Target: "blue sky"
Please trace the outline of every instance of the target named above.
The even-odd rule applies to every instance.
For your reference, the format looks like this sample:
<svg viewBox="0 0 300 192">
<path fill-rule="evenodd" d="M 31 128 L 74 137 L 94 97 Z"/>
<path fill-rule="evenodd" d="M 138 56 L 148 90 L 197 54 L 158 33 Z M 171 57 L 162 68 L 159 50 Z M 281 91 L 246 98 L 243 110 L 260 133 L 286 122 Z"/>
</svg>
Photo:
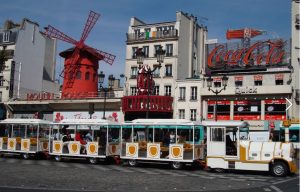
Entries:
<svg viewBox="0 0 300 192">
<path fill-rule="evenodd" d="M 25 17 L 40 24 L 40 29 L 50 24 L 77 40 L 80 38 L 85 23 L 90 10 L 92 10 L 101 14 L 100 18 L 87 39 L 86 44 L 101 50 L 108 52 L 117 56 L 115 62 L 112 66 L 100 61 L 100 70 L 103 70 L 107 75 L 113 73 L 117 78 L 124 71 L 126 50 L 125 48 L 126 34 L 131 17 L 136 17 L 147 23 L 152 23 L 170 21 L 176 21 L 176 11 L 183 11 L 198 17 L 198 21 L 208 27 L 208 38 L 218 38 L 220 43 L 225 41 L 225 34 L 227 29 L 238 29 L 248 27 L 266 30 L 267 34 L 263 37 L 268 38 L 280 37 L 283 38 L 290 38 L 291 34 L 291 0 L 151 0 L 147 1 L 141 0 L 54 0 L 48 1 L 44 0 L 13 0 L 9 1 L 2 1 L 0 8 L 0 25 L 2 26 L 6 19 L 11 19 L 19 23 Z M 71 47 L 68 43 L 58 42 L 58 54 L 61 51 Z M 63 69 L 63 60 L 57 55 L 57 72 Z"/>
</svg>

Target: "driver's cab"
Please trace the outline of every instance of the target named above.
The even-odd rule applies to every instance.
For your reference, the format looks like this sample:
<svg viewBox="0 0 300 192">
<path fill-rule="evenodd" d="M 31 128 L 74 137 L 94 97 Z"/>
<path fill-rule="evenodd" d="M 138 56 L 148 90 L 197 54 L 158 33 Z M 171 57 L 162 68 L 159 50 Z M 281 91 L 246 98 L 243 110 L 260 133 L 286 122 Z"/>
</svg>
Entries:
<svg viewBox="0 0 300 192">
<path fill-rule="evenodd" d="M 240 140 L 248 140 L 248 129 L 249 125 L 247 122 L 239 121 L 203 121 L 202 124 L 206 127 L 207 131 L 207 157 L 218 157 L 228 159 L 239 159 L 239 146 Z"/>
</svg>

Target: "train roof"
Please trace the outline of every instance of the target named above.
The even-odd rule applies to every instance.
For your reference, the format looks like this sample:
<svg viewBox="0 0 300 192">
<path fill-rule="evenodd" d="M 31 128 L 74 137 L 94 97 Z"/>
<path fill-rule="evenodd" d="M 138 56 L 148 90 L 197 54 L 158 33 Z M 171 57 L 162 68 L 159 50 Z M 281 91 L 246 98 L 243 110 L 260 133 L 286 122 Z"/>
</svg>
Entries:
<svg viewBox="0 0 300 192">
<path fill-rule="evenodd" d="M 52 124 L 67 125 L 109 125 L 107 124 L 111 125 L 115 125 L 119 123 L 118 122 L 110 121 L 111 120 L 99 119 L 65 119 L 58 122 L 56 122 Z"/>
<path fill-rule="evenodd" d="M 249 123 L 244 121 L 202 121 L 202 125 L 205 126 L 210 126 L 208 127 L 217 126 L 215 127 L 220 126 L 231 127 L 235 127 L 244 128 L 249 127 Z"/>
<path fill-rule="evenodd" d="M 182 119 L 137 119 L 135 120 L 130 121 L 123 123 L 126 124 L 137 124 L 142 125 L 140 124 L 147 125 L 180 125 L 201 125 L 201 123 L 199 122 L 195 122 L 190 120 Z"/>
<path fill-rule="evenodd" d="M 25 119 L 19 118 L 21 119 L 7 119 L 0 121 L 0 124 L 51 124 L 52 122 L 46 120 L 36 119 Z"/>
</svg>

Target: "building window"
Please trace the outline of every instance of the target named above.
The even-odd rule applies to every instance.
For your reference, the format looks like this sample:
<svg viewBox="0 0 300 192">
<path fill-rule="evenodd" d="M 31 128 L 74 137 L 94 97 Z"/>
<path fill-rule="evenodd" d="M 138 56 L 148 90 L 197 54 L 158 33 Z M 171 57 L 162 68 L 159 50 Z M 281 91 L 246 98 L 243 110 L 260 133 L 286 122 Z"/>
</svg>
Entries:
<svg viewBox="0 0 300 192">
<path fill-rule="evenodd" d="M 179 90 L 180 94 L 179 92 L 179 96 L 178 100 L 180 101 L 184 101 L 186 98 L 185 99 L 186 95 L 185 97 L 186 92 L 186 88 L 184 87 L 180 87 Z"/>
<path fill-rule="evenodd" d="M 242 87 L 243 85 L 243 81 L 235 81 L 235 86 L 238 87 Z"/>
<path fill-rule="evenodd" d="M 131 67 L 131 74 L 130 78 L 133 78 L 131 79 L 137 78 L 137 67 Z"/>
<path fill-rule="evenodd" d="M 132 47 L 132 59 L 136 59 L 136 52 L 138 48 L 139 47 Z"/>
<path fill-rule="evenodd" d="M 171 86 L 165 86 L 165 96 L 171 96 Z"/>
<path fill-rule="evenodd" d="M 76 79 L 81 79 L 81 71 L 77 71 L 76 74 Z"/>
<path fill-rule="evenodd" d="M 192 121 L 196 121 L 196 109 L 192 109 L 190 110 L 191 114 L 190 120 Z"/>
<path fill-rule="evenodd" d="M 154 45 L 154 57 L 158 56 L 156 55 L 157 49 L 158 51 L 161 45 Z"/>
<path fill-rule="evenodd" d="M 262 80 L 255 80 L 254 83 L 255 86 L 262 86 Z"/>
<path fill-rule="evenodd" d="M 179 109 L 179 119 L 185 119 L 185 110 L 183 109 Z"/>
<path fill-rule="evenodd" d="M 138 39 L 138 38 L 140 34 L 140 29 L 135 29 L 134 31 L 136 39 Z"/>
<path fill-rule="evenodd" d="M 154 89 L 154 95 L 159 95 L 159 86 L 155 86 Z"/>
<path fill-rule="evenodd" d="M 190 100 L 197 100 L 197 87 L 191 87 L 191 96 Z"/>
<path fill-rule="evenodd" d="M 2 76 L 0 76 L 0 86 L 4 86 L 4 77 Z"/>
<path fill-rule="evenodd" d="M 3 42 L 9 42 L 10 32 L 3 32 Z"/>
<path fill-rule="evenodd" d="M 137 91 L 137 88 L 135 87 L 130 87 L 130 91 L 131 95 L 136 95 Z"/>
<path fill-rule="evenodd" d="M 261 101 L 259 100 L 242 100 L 238 101 L 234 101 L 234 120 L 261 120 Z"/>
<path fill-rule="evenodd" d="M 169 77 L 172 76 L 172 65 L 165 65 L 165 76 Z"/>
<path fill-rule="evenodd" d="M 221 82 L 217 81 L 214 82 L 214 87 L 221 87 Z"/>
<path fill-rule="evenodd" d="M 176 28 L 173 26 L 169 26 L 169 30 L 174 30 Z"/>
<path fill-rule="evenodd" d="M 0 92 L 0 102 L 2 102 L 2 92 Z"/>
<path fill-rule="evenodd" d="M 284 99 L 274 99 L 272 100 L 265 100 L 265 120 L 285 120 L 286 118 L 286 100 Z"/>
<path fill-rule="evenodd" d="M 162 27 L 156 27 L 157 32 L 158 31 L 162 31 Z"/>
<path fill-rule="evenodd" d="M 147 58 L 149 57 L 149 46 L 143 46 L 144 57 Z"/>
<path fill-rule="evenodd" d="M 85 75 L 85 80 L 89 80 L 90 78 L 90 72 L 86 72 Z"/>
<path fill-rule="evenodd" d="M 211 100 L 207 102 L 208 108 L 207 115 L 207 119 L 227 120 L 230 120 L 230 101 L 226 100 L 220 101 Z M 215 116 L 216 114 L 216 118 Z"/>
<path fill-rule="evenodd" d="M 222 79 L 221 77 L 216 77 L 212 79 L 214 80 L 213 81 L 214 87 L 221 87 L 221 83 Z"/>
<path fill-rule="evenodd" d="M 275 84 L 278 85 L 283 85 L 283 81 L 284 75 L 282 74 L 275 74 Z"/>
<path fill-rule="evenodd" d="M 234 77 L 235 79 L 235 86 L 238 87 L 242 87 L 243 85 L 243 76 L 236 76 Z"/>
<path fill-rule="evenodd" d="M 254 85 L 257 86 L 262 86 L 262 84 L 263 76 L 261 75 L 255 75 L 254 78 Z"/>
<path fill-rule="evenodd" d="M 275 84 L 278 85 L 283 85 L 283 80 L 275 80 Z"/>
<path fill-rule="evenodd" d="M 173 56 L 173 44 L 166 44 L 166 56 Z"/>
<path fill-rule="evenodd" d="M 156 69 L 153 71 L 153 77 L 156 78 L 160 77 L 160 67 L 159 69 L 158 65 L 156 65 L 152 66 Z"/>
</svg>

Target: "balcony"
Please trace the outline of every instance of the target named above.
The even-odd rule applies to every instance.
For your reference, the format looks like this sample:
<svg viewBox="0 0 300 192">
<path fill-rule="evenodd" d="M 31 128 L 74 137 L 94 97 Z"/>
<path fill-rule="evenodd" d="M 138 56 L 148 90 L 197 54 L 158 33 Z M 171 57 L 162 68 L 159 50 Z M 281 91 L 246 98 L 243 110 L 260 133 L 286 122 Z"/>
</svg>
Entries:
<svg viewBox="0 0 300 192">
<path fill-rule="evenodd" d="M 178 30 L 163 30 L 165 31 L 161 31 L 143 32 L 138 34 L 132 33 L 127 33 L 127 42 L 145 41 L 152 41 L 164 39 L 177 39 L 178 37 Z"/>
</svg>

